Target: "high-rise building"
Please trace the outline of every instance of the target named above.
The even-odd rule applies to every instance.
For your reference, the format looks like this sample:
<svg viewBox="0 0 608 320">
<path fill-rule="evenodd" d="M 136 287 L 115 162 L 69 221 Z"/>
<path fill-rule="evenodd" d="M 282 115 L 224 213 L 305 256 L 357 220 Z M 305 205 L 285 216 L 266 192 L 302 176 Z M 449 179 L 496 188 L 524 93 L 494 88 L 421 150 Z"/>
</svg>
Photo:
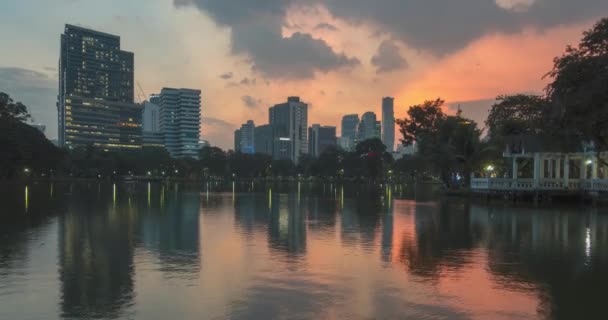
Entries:
<svg viewBox="0 0 608 320">
<path fill-rule="evenodd" d="M 338 138 L 337 139 L 337 144 L 342 150 L 349 151 L 353 151 L 355 148 L 355 141 L 349 137 L 340 137 Z"/>
<path fill-rule="evenodd" d="M 147 132 L 160 132 L 160 95 L 154 94 L 156 95 L 151 95 L 149 101 L 144 101 L 144 107 L 142 113 L 142 131 Z"/>
<path fill-rule="evenodd" d="M 367 112 L 362 115 L 360 125 L 359 123 L 357 140 L 360 141 L 376 138 L 381 139 L 381 126 L 380 122 L 376 120 L 376 114 L 373 112 Z"/>
<path fill-rule="evenodd" d="M 387 148 L 388 153 L 394 151 L 395 133 L 395 128 L 394 105 L 394 98 L 390 97 L 384 97 L 382 100 L 382 141 Z"/>
<path fill-rule="evenodd" d="M 330 126 L 322 126 L 318 124 L 313 124 L 309 129 L 309 135 L 308 133 L 309 143 L 309 155 L 314 157 L 318 157 L 328 148 L 332 146 L 336 147 L 336 127 Z"/>
<path fill-rule="evenodd" d="M 142 144 L 141 112 L 142 106 L 133 103 L 134 59 L 133 53 L 120 50 L 120 36 L 66 24 L 60 43 L 58 111 L 58 130 L 59 144 L 70 148 L 91 145 L 105 149 L 130 148 L 140 148 Z"/>
<path fill-rule="evenodd" d="M 350 138 L 353 142 L 356 140 L 358 127 L 360 120 L 359 121 L 359 116 L 356 114 L 350 114 L 352 115 L 347 115 L 343 116 L 341 124 L 341 137 L 346 138 Z"/>
<path fill-rule="evenodd" d="M 287 103 L 277 104 L 269 109 L 269 123 L 273 126 L 274 136 L 273 158 L 279 160 L 287 159 L 297 163 L 301 155 L 308 153 L 307 127 L 308 121 L 308 105 L 300 101 L 300 97 L 289 97 Z"/>
<path fill-rule="evenodd" d="M 241 141 L 241 131 L 240 129 L 236 129 L 234 132 L 234 150 L 235 152 L 239 152 L 240 151 Z"/>
<path fill-rule="evenodd" d="M 255 134 L 255 125 L 252 120 L 248 120 L 247 123 L 243 124 L 239 130 L 235 131 L 235 151 L 250 154 L 254 154 L 255 152 L 254 142 L 255 142 L 254 138 Z M 238 131 L 238 136 L 236 135 Z"/>
<path fill-rule="evenodd" d="M 160 130 L 163 134 L 165 147 L 173 158 L 197 158 L 201 123 L 201 90 L 189 89 L 162 88 L 160 96 Z"/>
<path fill-rule="evenodd" d="M 258 126 L 254 128 L 254 148 L 256 153 L 264 154 L 271 156 L 273 155 L 274 137 L 273 128 L 270 124 Z"/>
</svg>

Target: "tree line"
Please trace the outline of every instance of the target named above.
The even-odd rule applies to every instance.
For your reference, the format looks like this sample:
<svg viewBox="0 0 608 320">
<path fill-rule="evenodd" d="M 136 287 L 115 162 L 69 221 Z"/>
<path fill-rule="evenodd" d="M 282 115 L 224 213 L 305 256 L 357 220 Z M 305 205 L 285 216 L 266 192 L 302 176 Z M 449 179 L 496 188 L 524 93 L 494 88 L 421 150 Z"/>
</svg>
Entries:
<svg viewBox="0 0 608 320">
<path fill-rule="evenodd" d="M 435 179 L 450 187 L 465 185 L 472 174 L 487 174 L 491 165 L 493 174 L 500 174 L 507 169 L 501 156 L 511 136 L 535 135 L 554 148 L 566 150 L 584 141 L 593 144 L 598 151 L 608 150 L 608 18 L 604 18 L 584 33 L 578 46 L 568 46 L 562 55 L 554 59 L 552 68 L 544 77 L 550 81 L 543 93 L 538 95 L 520 94 L 499 96 L 491 107 L 488 117 L 483 126 L 463 116 L 460 110 L 454 115 L 446 113 L 444 100 L 439 98 L 408 107 L 406 118 L 395 120 L 402 137 L 400 142 L 406 146 L 416 144 L 417 153 L 395 161 L 378 138 L 360 142 L 351 153 L 335 147 L 328 148 L 317 159 L 304 155 L 296 164 L 287 160 L 274 160 L 268 155 L 256 154 L 252 155 L 223 150 L 216 147 L 205 147 L 200 150 L 198 159 L 172 159 L 164 148 L 144 148 L 136 150 L 104 152 L 91 146 L 68 151 L 57 148 L 46 139 L 42 133 L 24 123 L 31 117 L 23 104 L 13 101 L 6 93 L 0 93 L 0 178 L 10 179 L 29 174 L 42 174 L 89 178 L 134 175 L 199 178 L 209 179 L 310 176 L 335 179 L 362 179 L 370 181 L 393 179 Z"/>
</svg>

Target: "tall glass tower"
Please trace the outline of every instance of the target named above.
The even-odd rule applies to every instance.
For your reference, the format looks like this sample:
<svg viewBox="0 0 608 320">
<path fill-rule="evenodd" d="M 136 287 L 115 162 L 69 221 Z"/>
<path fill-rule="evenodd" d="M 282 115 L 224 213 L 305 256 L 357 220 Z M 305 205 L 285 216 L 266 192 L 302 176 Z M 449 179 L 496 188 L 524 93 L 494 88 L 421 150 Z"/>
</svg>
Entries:
<svg viewBox="0 0 608 320">
<path fill-rule="evenodd" d="M 140 148 L 142 143 L 141 116 L 142 107 L 133 103 L 134 85 L 134 53 L 120 50 L 120 36 L 118 36 L 67 24 L 60 41 L 58 112 L 58 133 L 60 145 L 70 148 L 91 145 L 105 149 L 130 148 Z"/>
<path fill-rule="evenodd" d="M 395 137 L 395 128 L 394 105 L 394 98 L 390 97 L 384 97 L 382 100 L 382 141 L 387 148 L 388 153 L 394 151 Z"/>
</svg>

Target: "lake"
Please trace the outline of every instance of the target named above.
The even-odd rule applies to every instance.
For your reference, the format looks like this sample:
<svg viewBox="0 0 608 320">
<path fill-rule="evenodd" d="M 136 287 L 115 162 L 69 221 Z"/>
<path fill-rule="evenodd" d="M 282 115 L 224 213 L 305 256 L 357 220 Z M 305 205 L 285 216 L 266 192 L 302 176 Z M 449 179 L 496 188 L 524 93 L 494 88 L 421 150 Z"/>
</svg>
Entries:
<svg viewBox="0 0 608 320">
<path fill-rule="evenodd" d="M 243 182 L 232 186 L 147 183 L 120 184 L 92 183 L 37 183 L 0 186 L 0 319 L 455 319 L 582 319 L 605 318 L 605 290 L 608 286 L 608 216 L 599 209 L 574 205 L 539 208 L 526 204 L 478 203 L 456 198 L 440 198 L 401 186 L 365 187 L 322 184 L 257 185 Z"/>
</svg>

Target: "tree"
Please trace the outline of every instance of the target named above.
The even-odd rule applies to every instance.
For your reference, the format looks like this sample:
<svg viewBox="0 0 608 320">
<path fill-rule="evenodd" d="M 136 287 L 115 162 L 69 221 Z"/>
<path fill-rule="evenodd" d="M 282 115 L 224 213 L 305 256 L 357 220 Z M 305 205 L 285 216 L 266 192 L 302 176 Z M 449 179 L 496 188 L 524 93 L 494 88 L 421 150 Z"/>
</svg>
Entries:
<svg viewBox="0 0 608 320">
<path fill-rule="evenodd" d="M 199 159 L 203 170 L 207 171 L 211 175 L 222 177 L 226 174 L 227 164 L 227 155 L 221 148 L 207 146 L 202 148 L 199 152 Z"/>
<path fill-rule="evenodd" d="M 409 107 L 408 114 L 408 118 L 402 119 L 397 119 L 396 122 L 403 137 L 400 141 L 405 145 L 411 145 L 425 135 L 433 133 L 439 127 L 439 123 L 444 120 L 446 116 L 440 107 L 445 103 L 442 99 L 438 98 L 439 99 L 426 101 L 422 104 Z"/>
<path fill-rule="evenodd" d="M 480 138 L 481 132 L 474 121 L 462 117 L 459 111 L 456 116 L 448 116 L 441 109 L 444 101 L 440 99 L 432 101 L 426 101 L 422 104 L 410 107 L 408 111 L 408 118 L 396 120 L 403 136 L 402 143 L 407 145 L 416 142 L 418 147 L 417 157 L 423 161 L 410 161 L 410 163 L 423 163 L 430 164 L 430 171 L 438 176 L 448 186 L 453 185 L 453 177 L 457 174 L 464 176 L 467 182 L 470 175 L 479 165 L 479 159 L 483 150 Z M 428 170 L 429 166 L 425 165 L 424 169 Z"/>
<path fill-rule="evenodd" d="M 0 92 L 0 120 L 14 120 L 22 122 L 27 120 L 31 118 L 26 106 L 19 102 L 14 102 L 12 98 L 7 94 L 3 92 Z"/>
<path fill-rule="evenodd" d="M 551 100 L 553 106 L 551 116 L 559 122 L 562 130 L 578 136 L 595 144 L 597 151 L 608 150 L 608 18 L 603 18 L 593 28 L 585 32 L 582 39 L 577 47 L 568 46 L 562 56 L 555 58 L 553 68 L 546 76 L 552 79 L 545 91 Z"/>
<path fill-rule="evenodd" d="M 499 138 L 510 135 L 531 133 L 532 134 L 539 133 L 546 129 L 547 124 L 544 120 L 547 112 L 548 101 L 545 97 L 534 95 L 516 94 L 518 95 L 504 95 L 496 98 L 496 103 L 492 106 L 486 121 L 486 125 L 492 138 Z"/>
</svg>

